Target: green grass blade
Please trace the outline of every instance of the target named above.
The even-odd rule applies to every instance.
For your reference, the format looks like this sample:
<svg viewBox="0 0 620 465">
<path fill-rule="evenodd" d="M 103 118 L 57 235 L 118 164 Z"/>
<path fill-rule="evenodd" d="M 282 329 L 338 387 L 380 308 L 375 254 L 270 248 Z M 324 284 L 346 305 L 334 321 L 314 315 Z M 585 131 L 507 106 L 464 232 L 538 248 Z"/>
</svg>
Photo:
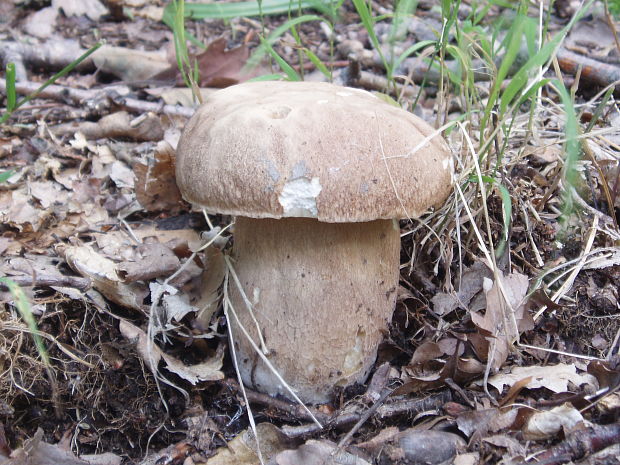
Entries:
<svg viewBox="0 0 620 465">
<path fill-rule="evenodd" d="M 353 3 L 358 14 L 373 46 L 380 56 L 388 75 L 388 78 L 391 77 L 391 71 L 392 69 L 386 59 L 382 51 L 380 42 L 375 32 L 374 27 L 375 21 L 365 0 L 353 0 Z"/>
<path fill-rule="evenodd" d="M 496 75 L 493 81 L 493 85 L 491 90 L 481 123 L 481 134 L 483 134 L 487 124 L 500 93 L 502 83 L 516 58 L 521 46 L 525 17 L 523 16 L 518 16 L 511 27 L 507 37 L 507 41 L 506 51 Z"/>
<path fill-rule="evenodd" d="M 573 199 L 571 187 L 577 186 L 578 180 L 577 163 L 581 154 L 577 117 L 574 105 L 569 93 L 561 81 L 553 80 L 554 86 L 558 92 L 564 107 L 565 115 L 565 137 L 566 141 L 564 150 L 565 154 L 563 177 L 564 184 L 563 199 L 561 222 L 565 224 L 568 218 L 573 212 Z"/>
<path fill-rule="evenodd" d="M 436 41 L 430 40 L 424 40 L 426 41 L 421 41 L 414 44 L 409 47 L 402 53 L 398 56 L 394 62 L 393 67 L 394 69 L 398 69 L 406 58 L 407 58 L 418 51 L 432 45 L 436 45 Z"/>
<path fill-rule="evenodd" d="M 7 181 L 14 173 L 16 171 L 12 170 L 10 170 L 0 173 L 0 183 Z"/>
<path fill-rule="evenodd" d="M 595 110 L 591 119 L 586 129 L 585 133 L 589 133 L 598 121 L 602 115 L 607 106 L 609 100 L 615 90 L 615 86 L 611 86 L 606 92 Z"/>
<path fill-rule="evenodd" d="M 503 253 L 508 242 L 512 215 L 512 200 L 508 189 L 494 178 L 486 175 L 482 175 L 481 180 L 497 188 L 499 192 L 502 205 L 502 218 L 503 224 L 501 237 L 495 252 L 496 258 L 499 258 Z M 469 182 L 477 183 L 478 179 L 475 175 L 469 178 Z"/>
<path fill-rule="evenodd" d="M 545 65 L 577 20 L 581 18 L 590 7 L 594 0 L 589 0 L 587 4 L 583 6 L 579 12 L 575 14 L 568 24 L 549 41 L 541 47 L 539 51 L 526 62 L 513 77 L 503 94 L 501 98 L 500 110 L 502 114 L 514 99 L 517 94 L 524 88 L 527 83 L 529 71 Z"/>
<path fill-rule="evenodd" d="M 248 60 L 245 66 L 247 70 L 253 68 L 259 64 L 266 54 L 272 54 L 268 51 L 278 39 L 288 30 L 293 27 L 306 22 L 315 21 L 324 21 L 323 17 L 315 15 L 305 15 L 288 20 L 269 34 L 266 38 L 261 38 L 261 44 L 254 52 Z"/>
<path fill-rule="evenodd" d="M 316 54 L 307 48 L 303 47 L 303 52 L 306 56 L 324 76 L 326 76 L 329 81 L 333 80 L 332 79 L 332 74 L 325 64 L 324 64 Z"/>
<path fill-rule="evenodd" d="M 71 72 L 74 69 L 103 45 L 103 41 L 96 44 L 83 54 L 49 79 L 36 90 L 16 103 L 14 110 L 22 106 L 38 96 L 44 89 L 53 84 L 60 78 Z M 12 113 L 8 112 L 4 113 L 0 119 L 0 124 L 6 122 Z"/>
<path fill-rule="evenodd" d="M 280 67 L 287 76 L 289 80 L 294 81 L 302 81 L 301 77 L 294 68 L 281 57 L 273 48 L 270 44 L 267 44 L 265 39 L 261 37 L 261 42 L 263 45 L 266 44 L 268 52 Z"/>
<path fill-rule="evenodd" d="M 267 74 L 263 75 L 257 76 L 248 80 L 247 82 L 260 82 L 265 81 L 282 80 L 283 76 L 280 74 Z"/>
<path fill-rule="evenodd" d="M 14 304 L 20 315 L 27 325 L 32 335 L 38 352 L 45 365 L 49 368 L 51 366 L 49 356 L 43 340 L 39 334 L 36 322 L 27 298 L 23 291 L 15 282 L 8 278 L 4 277 L 0 277 L 0 283 L 3 283 L 8 288 L 14 299 Z"/>
<path fill-rule="evenodd" d="M 7 102 L 6 109 L 9 113 L 13 111 L 16 107 L 16 93 L 15 84 L 16 80 L 15 69 L 15 63 L 7 63 L 6 68 L 6 86 Z"/>
<path fill-rule="evenodd" d="M 291 0 L 262 0 L 260 6 L 257 1 L 248 1 L 232 3 L 225 3 L 221 2 L 213 3 L 197 3 L 187 4 L 185 8 L 185 17 L 193 19 L 229 19 L 237 17 L 247 17 L 263 15 L 271 15 L 288 13 L 291 7 Z M 298 3 L 302 9 L 313 9 L 324 14 L 332 14 L 331 2 L 327 0 L 302 0 Z M 163 18 L 163 22 L 169 26 L 173 23 L 174 13 L 174 5 L 171 3 L 165 7 Z"/>
</svg>

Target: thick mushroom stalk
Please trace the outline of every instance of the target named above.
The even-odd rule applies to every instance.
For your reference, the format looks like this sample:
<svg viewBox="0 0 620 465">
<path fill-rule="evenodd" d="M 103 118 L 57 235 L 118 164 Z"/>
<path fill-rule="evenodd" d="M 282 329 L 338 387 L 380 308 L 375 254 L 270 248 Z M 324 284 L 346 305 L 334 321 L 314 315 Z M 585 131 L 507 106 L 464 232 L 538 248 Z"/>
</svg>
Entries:
<svg viewBox="0 0 620 465">
<path fill-rule="evenodd" d="M 238 217 L 235 226 L 234 267 L 261 329 L 269 353 L 268 358 L 286 381 L 294 388 L 301 399 L 313 403 L 328 402 L 332 397 L 334 388 L 346 386 L 365 379 L 376 358 L 378 345 L 387 331 L 395 304 L 398 283 L 400 238 L 398 222 L 391 220 L 341 224 L 325 223 L 306 218 L 270 219 L 254 219 Z M 290 395 L 255 351 L 239 329 L 233 325 L 234 342 L 243 382 L 265 393 Z M 231 291 L 232 304 L 241 323 L 258 343 L 256 325 L 238 289 L 233 285 Z"/>
</svg>

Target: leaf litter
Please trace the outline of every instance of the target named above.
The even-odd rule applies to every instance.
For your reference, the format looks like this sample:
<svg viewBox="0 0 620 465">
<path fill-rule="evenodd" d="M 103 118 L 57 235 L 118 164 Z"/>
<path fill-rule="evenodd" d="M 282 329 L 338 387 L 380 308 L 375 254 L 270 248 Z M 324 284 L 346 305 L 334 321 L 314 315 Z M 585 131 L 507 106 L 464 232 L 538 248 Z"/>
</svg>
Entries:
<svg viewBox="0 0 620 465">
<path fill-rule="evenodd" d="M 8 463 L 119 463 L 120 456 L 142 457 L 152 436 L 165 463 L 259 463 L 255 442 L 241 414 L 246 406 L 227 382 L 232 374 L 224 340 L 225 329 L 219 311 L 225 264 L 222 249 L 213 246 L 201 251 L 199 231 L 207 228 L 204 217 L 183 202 L 174 182 L 174 151 L 184 119 L 93 101 L 71 110 L 69 101 L 56 103 L 47 115 L 34 108 L 22 113 L 22 127 L 1 128 L 0 164 L 16 173 L 0 186 L 2 274 L 28 284 L 23 285 L 63 383 L 55 400 L 25 325 L 15 310 L 13 295 L 0 288 L 5 310 L 0 319 L 0 366 L 3 370 L 0 411 L 9 438 L 0 455 Z M 618 412 L 617 315 L 620 280 L 616 233 L 604 213 L 602 187 L 617 171 L 613 132 L 599 132 L 587 140 L 603 170 L 594 170 L 591 161 L 578 162 L 585 183 L 577 188 L 584 204 L 567 225 L 559 226 L 559 196 L 553 184 L 564 164 L 562 140 L 563 116 L 548 94 L 528 140 L 525 118 L 518 114 L 513 123 L 516 136 L 507 142 L 507 170 L 501 174 L 514 200 L 508 263 L 495 270 L 484 259 L 480 247 L 465 234 L 472 220 L 445 207 L 424 220 L 442 239 L 404 223 L 403 252 L 411 257 L 412 274 L 404 265 L 398 309 L 378 362 L 388 362 L 383 386 L 399 387 L 384 402 L 379 415 L 359 427 L 351 447 L 339 447 L 339 428 L 308 434 L 307 417 L 283 401 L 249 393 L 261 420 L 258 427 L 263 456 L 275 464 L 352 463 L 441 463 L 516 462 L 552 444 L 569 451 L 574 434 L 597 435 Z M 180 89 L 166 89 L 158 80 L 147 90 L 132 82 L 152 78 L 165 69 L 177 81 L 176 69 L 170 66 L 169 35 L 143 18 L 159 14 L 138 3 L 125 6 L 139 17 L 122 31 L 147 31 L 141 51 L 124 46 L 127 38 L 116 35 L 120 23 L 100 23 L 111 44 L 83 68 L 129 82 L 117 88 L 119 99 L 136 96 L 193 104 Z M 244 67 L 261 31 L 249 20 L 234 20 L 228 24 L 212 21 L 207 51 L 196 53 L 203 85 L 221 87 L 254 77 Z M 312 410 L 320 419 L 349 427 L 370 408 L 368 399 L 382 399 L 382 395 L 360 397 L 356 391 L 343 392 L 337 403 Z M 85 50 L 89 40 L 57 42 L 50 36 L 35 47 L 20 46 L 25 72 L 45 51 L 63 49 L 57 63 L 68 63 Z M 84 38 L 93 23 L 82 13 L 51 3 L 62 15 L 41 16 L 53 30 L 81 31 Z M 358 40 L 357 51 L 376 73 L 381 66 L 366 45 L 367 32 L 351 21 L 346 36 L 335 34 L 335 41 Z M 488 199 L 493 240 L 503 234 L 500 197 L 491 192 Z M 297 31 L 322 54 L 328 49 L 322 29 L 306 25 Z M 413 401 L 436 390 L 452 396 L 420 411 L 414 409 Z M 89 87 L 98 82 L 97 74 L 66 77 L 61 85 Z M 581 22 L 566 44 L 578 49 L 588 38 L 588 22 Z M 419 113 L 433 116 L 436 95 L 426 89 L 420 101 Z M 295 63 L 294 37 L 287 36 L 274 47 Z M 420 24 L 442 24 L 420 1 Z M 174 388 L 157 382 L 148 367 L 190 394 L 187 400 Z M 551 300 L 572 268 L 580 259 L 582 263 L 563 293 Z M 599 218 L 593 247 L 584 247 L 593 215 Z M 479 198 L 471 183 L 466 193 L 481 222 Z M 602 57 L 615 47 L 603 25 L 597 30 L 611 46 L 596 49 Z M 593 114 L 598 101 L 583 97 L 583 118 Z M 604 131 L 614 128 L 615 108 L 598 123 Z M 198 426 L 191 435 L 164 432 L 184 430 L 183 416 Z M 465 153 L 455 131 L 449 140 L 457 153 Z M 432 458 L 414 449 L 420 443 L 435 451 Z M 148 317 L 155 326 L 156 340 L 148 341 Z M 486 369 L 493 398 L 486 397 L 483 387 Z M 457 97 L 450 103 L 454 116 L 459 117 Z M 38 419 L 27 425 L 18 422 L 32 414 Z M 26 10 L 31 26 L 36 19 L 34 9 Z M 2 40 L 7 49 L 17 50 L 15 42 Z M 534 321 L 532 315 L 543 306 L 548 308 Z M 53 405 L 65 420 L 54 421 Z M 217 229 L 227 218 L 211 218 Z M 96 458 L 74 451 L 100 452 Z"/>
</svg>

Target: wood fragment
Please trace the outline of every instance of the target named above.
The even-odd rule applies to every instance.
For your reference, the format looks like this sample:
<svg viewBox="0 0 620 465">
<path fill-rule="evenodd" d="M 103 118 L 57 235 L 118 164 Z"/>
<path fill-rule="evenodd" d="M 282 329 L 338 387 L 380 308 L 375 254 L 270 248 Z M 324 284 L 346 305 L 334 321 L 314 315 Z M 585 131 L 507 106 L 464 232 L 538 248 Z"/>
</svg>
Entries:
<svg viewBox="0 0 620 465">
<path fill-rule="evenodd" d="M 314 408 L 309 407 L 313 414 L 325 427 L 338 429 L 348 427 L 363 419 L 365 421 L 369 418 L 375 417 L 383 419 L 403 414 L 414 414 L 424 411 L 437 410 L 446 403 L 452 401 L 452 393 L 446 389 L 438 393 L 423 398 L 409 399 L 411 398 L 400 399 L 384 404 L 384 400 L 389 396 L 390 391 L 376 402 L 376 408 L 362 412 L 353 412 L 349 409 L 341 409 L 332 415 L 328 415 Z M 264 394 L 246 388 L 246 394 L 249 402 L 262 405 L 272 409 L 269 414 L 287 421 L 296 420 L 311 421 L 310 415 L 304 410 L 299 405 Z M 314 422 L 298 426 L 290 426 L 286 425 L 282 427 L 283 433 L 292 438 L 305 437 L 322 431 Z M 232 379 L 226 379 L 221 383 L 228 388 L 237 391 L 239 387 L 236 381 Z"/>
<path fill-rule="evenodd" d="M 417 86 L 399 84 L 393 81 L 392 82 L 385 77 L 361 70 L 357 62 L 352 61 L 347 69 L 346 80 L 346 86 L 362 88 L 368 90 L 372 90 L 392 95 L 398 97 L 415 98 L 419 91 Z"/>
<path fill-rule="evenodd" d="M 88 290 L 91 286 L 91 280 L 83 277 L 67 276 L 57 276 L 36 274 L 35 276 L 9 276 L 8 278 L 20 286 L 51 287 L 68 287 L 80 290 Z M 0 282 L 0 290 L 7 291 L 8 287 L 4 284 Z"/>
<path fill-rule="evenodd" d="M 581 67 L 580 79 L 586 82 L 604 87 L 616 83 L 620 80 L 620 67 L 612 64 L 608 64 L 598 60 L 578 54 L 569 50 L 563 48 L 558 51 L 557 58 L 560 69 L 564 72 L 575 76 Z"/>
<path fill-rule="evenodd" d="M 452 396 L 450 390 L 445 390 L 421 399 L 401 399 L 381 405 L 373 416 L 379 419 L 384 419 L 395 416 L 405 414 L 410 415 L 429 410 L 437 410 L 444 404 L 452 400 Z M 352 424 L 361 420 L 363 414 L 347 412 L 341 412 L 335 414 L 330 421 L 323 425 L 327 428 L 339 428 L 348 427 Z M 308 424 L 299 426 L 283 426 L 282 431 L 290 437 L 302 437 L 314 434 L 321 431 L 315 424 Z"/>
<path fill-rule="evenodd" d="M 615 444 L 620 443 L 620 422 L 608 425 L 598 425 L 582 430 L 575 431 L 569 434 L 566 440 L 556 446 L 546 450 L 540 454 L 535 456 L 533 461 L 523 461 L 518 465 L 527 465 L 531 464 L 542 465 L 560 465 L 572 461 L 578 460 Z"/>
<path fill-rule="evenodd" d="M 94 104 L 100 106 L 102 111 L 107 107 L 116 107 L 138 113 L 150 112 L 189 118 L 194 114 L 195 109 L 186 107 L 144 101 L 121 95 L 119 89 L 127 90 L 126 86 L 110 86 L 100 89 L 85 90 L 56 85 L 50 85 L 38 94 L 37 98 L 44 98 L 62 101 L 69 101 L 78 106 Z M 34 93 L 40 87 L 40 83 L 28 82 L 18 82 L 16 86 L 16 92 L 21 95 L 28 95 Z M 6 79 L 0 79 L 0 92 L 6 93 Z"/>
</svg>

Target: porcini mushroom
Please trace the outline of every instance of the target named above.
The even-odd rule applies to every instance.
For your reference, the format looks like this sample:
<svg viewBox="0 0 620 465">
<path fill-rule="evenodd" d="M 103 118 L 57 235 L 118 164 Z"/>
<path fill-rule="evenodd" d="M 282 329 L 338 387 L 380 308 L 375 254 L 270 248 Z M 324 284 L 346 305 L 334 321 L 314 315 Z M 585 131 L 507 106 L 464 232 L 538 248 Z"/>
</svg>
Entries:
<svg viewBox="0 0 620 465">
<path fill-rule="evenodd" d="M 400 229 L 398 219 L 419 216 L 430 207 L 440 205 L 452 189 L 452 157 L 445 141 L 424 121 L 410 113 L 385 102 L 366 91 L 323 83 L 297 82 L 256 82 L 237 85 L 214 93 L 187 124 L 179 144 L 176 164 L 177 182 L 185 199 L 209 211 L 236 216 L 233 252 L 234 268 L 266 342 L 269 360 L 304 401 L 317 403 L 329 401 L 336 387 L 364 381 L 376 359 L 377 347 L 387 331 L 395 305 L 399 276 Z M 271 395 L 288 393 L 255 351 L 235 323 L 231 321 L 240 371 L 245 384 Z M 258 342 L 256 326 L 239 290 L 231 280 L 229 287 L 232 303 L 242 325 Z"/>
</svg>

